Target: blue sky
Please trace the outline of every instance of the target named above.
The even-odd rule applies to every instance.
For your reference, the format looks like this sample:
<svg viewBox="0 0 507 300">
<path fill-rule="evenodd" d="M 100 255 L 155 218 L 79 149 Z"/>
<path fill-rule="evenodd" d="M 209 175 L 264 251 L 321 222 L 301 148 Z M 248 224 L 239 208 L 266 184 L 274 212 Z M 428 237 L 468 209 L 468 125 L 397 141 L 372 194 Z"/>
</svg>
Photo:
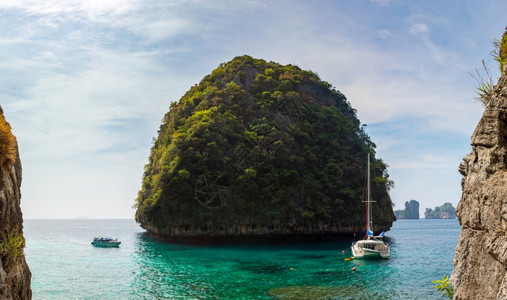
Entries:
<svg viewBox="0 0 507 300">
<path fill-rule="evenodd" d="M 377 147 L 378 156 L 388 163 L 390 176 L 396 183 L 391 195 L 396 209 L 403 208 L 404 202 L 413 199 L 420 201 L 421 210 L 448 202 L 457 205 L 461 196 L 458 164 L 470 150 L 470 137 L 483 111 L 481 104 L 474 100 L 476 83 L 469 73 L 481 68 L 482 58 L 497 77 L 497 66 L 489 54 L 492 38 L 501 37 L 506 24 L 507 1 L 403 1 L 399 0 L 317 1 L 218 1 L 190 0 L 166 1 L 88 0 L 21 0 L 0 2 L 0 104 L 18 139 L 23 167 L 22 208 L 25 218 L 131 218 L 134 214 L 132 207 L 138 191 L 152 141 L 169 106 L 221 63 L 243 54 L 283 64 L 293 64 L 315 72 L 347 96 Z"/>
</svg>

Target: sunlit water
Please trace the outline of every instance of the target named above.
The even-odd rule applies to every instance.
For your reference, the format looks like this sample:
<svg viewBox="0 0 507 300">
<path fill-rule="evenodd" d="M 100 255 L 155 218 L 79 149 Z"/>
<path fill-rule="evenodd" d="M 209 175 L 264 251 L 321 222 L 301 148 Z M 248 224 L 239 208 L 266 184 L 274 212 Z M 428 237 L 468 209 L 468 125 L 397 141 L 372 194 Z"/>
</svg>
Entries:
<svg viewBox="0 0 507 300">
<path fill-rule="evenodd" d="M 460 228 L 457 220 L 421 220 L 398 220 L 387 234 L 392 256 L 387 260 L 363 260 L 343 261 L 352 254 L 348 249 L 344 255 L 341 251 L 350 248 L 350 241 L 283 245 L 188 246 L 163 243 L 153 239 L 132 220 L 25 220 L 26 258 L 32 273 L 33 299 L 313 299 L 441 299 L 440 295 L 433 289 L 431 281 L 452 274 L 452 262 Z M 90 243 L 94 236 L 105 235 L 119 238 L 123 242 L 119 248 L 95 248 Z"/>
</svg>

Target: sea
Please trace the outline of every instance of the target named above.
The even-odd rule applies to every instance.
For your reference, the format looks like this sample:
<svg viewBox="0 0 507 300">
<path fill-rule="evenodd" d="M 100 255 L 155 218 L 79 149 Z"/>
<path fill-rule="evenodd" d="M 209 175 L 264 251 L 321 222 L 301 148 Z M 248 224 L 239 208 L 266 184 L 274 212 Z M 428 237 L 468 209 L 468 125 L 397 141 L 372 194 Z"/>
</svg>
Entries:
<svg viewBox="0 0 507 300">
<path fill-rule="evenodd" d="M 165 243 L 153 238 L 132 220 L 34 220 L 28 219 L 23 222 L 26 241 L 25 256 L 32 274 L 32 287 L 33 299 L 442 299 L 441 295 L 434 289 L 432 281 L 451 275 L 453 268 L 452 262 L 461 226 L 456 219 L 437 219 L 397 220 L 386 234 L 386 240 L 391 249 L 391 257 L 387 259 L 375 259 L 344 261 L 351 256 L 350 247 L 352 240 L 310 243 L 218 245 L 199 246 Z M 111 236 L 122 241 L 120 248 L 97 248 L 90 244 L 95 236 Z"/>
</svg>

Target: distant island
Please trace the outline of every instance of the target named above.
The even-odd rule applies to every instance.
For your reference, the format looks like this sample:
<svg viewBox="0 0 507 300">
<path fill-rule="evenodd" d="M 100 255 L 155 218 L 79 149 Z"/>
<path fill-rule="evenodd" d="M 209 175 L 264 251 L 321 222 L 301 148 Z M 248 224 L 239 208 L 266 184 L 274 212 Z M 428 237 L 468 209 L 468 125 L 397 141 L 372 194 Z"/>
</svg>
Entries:
<svg viewBox="0 0 507 300">
<path fill-rule="evenodd" d="M 447 202 L 442 205 L 443 206 L 438 206 L 434 209 L 426 208 L 425 213 L 425 218 L 428 219 L 456 219 L 455 210 L 451 203 Z"/>
<path fill-rule="evenodd" d="M 394 212 L 397 219 L 419 219 L 419 205 L 418 201 L 415 200 L 405 201 L 405 209 L 401 210 L 395 210 Z"/>
</svg>

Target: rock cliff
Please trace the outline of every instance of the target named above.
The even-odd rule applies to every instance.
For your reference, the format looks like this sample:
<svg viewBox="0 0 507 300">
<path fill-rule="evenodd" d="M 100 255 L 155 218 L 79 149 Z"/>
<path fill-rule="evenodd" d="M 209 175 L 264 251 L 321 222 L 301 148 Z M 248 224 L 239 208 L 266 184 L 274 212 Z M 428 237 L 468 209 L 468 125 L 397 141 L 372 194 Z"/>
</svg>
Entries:
<svg viewBox="0 0 507 300">
<path fill-rule="evenodd" d="M 507 84 L 506 67 L 495 88 L 493 94 L 485 106 L 485 111 L 474 132 L 471 141 L 472 151 L 465 157 L 459 167 L 460 173 L 464 176 L 462 180 L 462 198 L 456 209 L 456 215 L 462 227 L 453 263 L 455 267 L 451 277 L 455 290 L 455 299 L 507 299 L 507 170 Z"/>
<path fill-rule="evenodd" d="M 372 158 L 372 193 L 375 200 L 373 211 L 376 231 L 388 231 L 395 219 L 388 191 L 390 184 L 386 166 L 381 159 L 375 158 L 374 145 L 370 140 L 345 96 L 315 74 L 291 65 L 282 65 L 246 56 L 241 56 L 221 65 L 197 85 L 193 86 L 178 102 L 174 102 L 164 119 L 152 148 L 137 201 L 136 220 L 150 232 L 174 240 L 239 239 L 292 238 L 301 239 L 339 235 L 349 235 L 355 232 L 364 233 L 365 221 L 364 187 L 368 152 Z"/>
<path fill-rule="evenodd" d="M 24 246 L 23 227 L 23 221 L 20 206 L 21 165 L 15 137 L 11 133 L 10 125 L 6 121 L 0 106 L 0 299 L 21 299 L 19 300 L 31 299 L 31 290 L 30 286 L 31 278 L 31 274 L 25 260 L 23 250 Z"/>
</svg>

